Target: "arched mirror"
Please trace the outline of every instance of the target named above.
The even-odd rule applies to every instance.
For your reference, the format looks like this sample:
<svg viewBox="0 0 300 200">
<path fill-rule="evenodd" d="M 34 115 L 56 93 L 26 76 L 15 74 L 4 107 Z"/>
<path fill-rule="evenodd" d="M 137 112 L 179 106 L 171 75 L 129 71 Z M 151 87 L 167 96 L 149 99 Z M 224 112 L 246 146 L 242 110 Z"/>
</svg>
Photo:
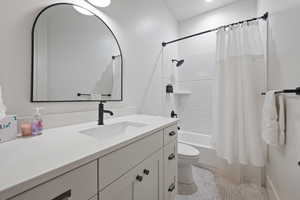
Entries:
<svg viewBox="0 0 300 200">
<path fill-rule="evenodd" d="M 58 3 L 50 6 L 41 11 L 35 21 L 32 32 L 32 93 L 31 102 L 60 102 L 97 101 L 101 100 L 110 101 L 122 101 L 123 93 L 122 81 L 123 73 L 123 64 L 121 48 L 113 32 L 104 21 L 92 12 L 82 7 L 76 5 L 64 3 Z"/>
</svg>

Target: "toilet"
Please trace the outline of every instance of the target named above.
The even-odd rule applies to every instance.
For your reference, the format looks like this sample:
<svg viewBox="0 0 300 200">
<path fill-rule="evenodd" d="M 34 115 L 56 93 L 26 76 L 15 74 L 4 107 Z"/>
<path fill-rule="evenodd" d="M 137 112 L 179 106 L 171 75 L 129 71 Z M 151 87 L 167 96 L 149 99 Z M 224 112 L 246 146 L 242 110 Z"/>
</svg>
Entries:
<svg viewBox="0 0 300 200">
<path fill-rule="evenodd" d="M 184 144 L 182 143 L 178 143 L 178 194 L 185 195 L 190 195 L 196 192 L 198 189 L 197 185 L 195 183 L 192 169 L 192 165 L 198 161 L 200 153 L 197 149 L 189 145 Z"/>
</svg>

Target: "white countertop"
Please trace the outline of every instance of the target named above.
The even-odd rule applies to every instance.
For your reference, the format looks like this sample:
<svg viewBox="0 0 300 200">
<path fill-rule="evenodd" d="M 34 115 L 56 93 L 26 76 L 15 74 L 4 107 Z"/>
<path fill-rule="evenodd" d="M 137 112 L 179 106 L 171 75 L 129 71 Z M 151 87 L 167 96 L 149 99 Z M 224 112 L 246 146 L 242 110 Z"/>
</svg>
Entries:
<svg viewBox="0 0 300 200">
<path fill-rule="evenodd" d="M 140 115 L 134 115 L 106 120 L 104 124 L 112 124 L 124 121 L 143 123 L 147 125 L 132 133 L 112 139 L 100 141 L 92 137 L 80 133 L 80 131 L 98 127 L 96 122 L 87 123 L 52 129 L 44 130 L 43 135 L 34 137 L 22 138 L 12 141 L 6 143 L 0 144 L 0 156 L 1 160 L 0 167 L 0 199 L 6 199 L 27 190 L 48 180 L 56 177 L 80 166 L 96 159 L 149 135 L 160 129 L 170 126 L 176 123 L 178 119 L 164 118 L 164 117 Z"/>
</svg>

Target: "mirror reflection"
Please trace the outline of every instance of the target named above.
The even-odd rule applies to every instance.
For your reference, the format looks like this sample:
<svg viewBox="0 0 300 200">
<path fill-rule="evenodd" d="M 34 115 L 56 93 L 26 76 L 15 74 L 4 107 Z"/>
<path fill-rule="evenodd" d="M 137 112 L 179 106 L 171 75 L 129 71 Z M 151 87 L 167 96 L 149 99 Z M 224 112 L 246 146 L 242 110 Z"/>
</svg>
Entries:
<svg viewBox="0 0 300 200">
<path fill-rule="evenodd" d="M 36 21 L 33 30 L 33 60 L 32 101 L 36 102 L 67 101 L 96 101 L 100 100 L 113 101 L 122 101 L 122 55 L 120 47 L 116 38 L 108 26 L 98 17 L 84 8 L 70 4 L 56 4 L 45 9 L 41 12 Z"/>
</svg>

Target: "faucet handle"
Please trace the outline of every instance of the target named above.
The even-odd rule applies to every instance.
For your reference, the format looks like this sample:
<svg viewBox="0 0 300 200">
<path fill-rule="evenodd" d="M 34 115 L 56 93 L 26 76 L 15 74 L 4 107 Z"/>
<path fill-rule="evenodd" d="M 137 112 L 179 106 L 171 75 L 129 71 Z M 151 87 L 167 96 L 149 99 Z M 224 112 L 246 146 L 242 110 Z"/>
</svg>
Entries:
<svg viewBox="0 0 300 200">
<path fill-rule="evenodd" d="M 178 113 L 177 115 L 173 109 L 171 113 L 171 118 L 178 118 Z"/>
</svg>

